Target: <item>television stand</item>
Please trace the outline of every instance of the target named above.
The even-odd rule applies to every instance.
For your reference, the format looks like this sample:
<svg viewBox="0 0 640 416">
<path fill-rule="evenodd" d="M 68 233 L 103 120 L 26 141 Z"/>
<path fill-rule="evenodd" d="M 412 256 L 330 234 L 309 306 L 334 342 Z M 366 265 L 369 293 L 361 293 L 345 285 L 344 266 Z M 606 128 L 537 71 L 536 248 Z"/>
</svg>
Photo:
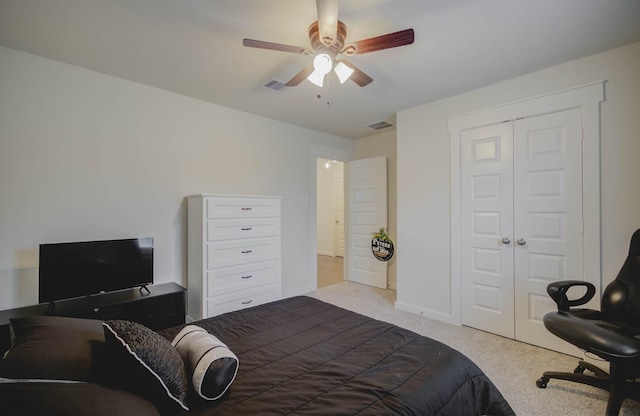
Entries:
<svg viewBox="0 0 640 416">
<path fill-rule="evenodd" d="M 46 303 L 8 310 L 0 311 L 0 358 L 10 345 L 9 319 L 43 315 L 51 315 L 103 320 L 109 320 L 118 319 L 138 322 L 154 330 L 158 330 L 178 325 L 185 324 L 186 296 L 186 289 L 175 283 L 166 283 L 151 286 L 142 288 L 135 288 L 85 297 Z"/>
</svg>

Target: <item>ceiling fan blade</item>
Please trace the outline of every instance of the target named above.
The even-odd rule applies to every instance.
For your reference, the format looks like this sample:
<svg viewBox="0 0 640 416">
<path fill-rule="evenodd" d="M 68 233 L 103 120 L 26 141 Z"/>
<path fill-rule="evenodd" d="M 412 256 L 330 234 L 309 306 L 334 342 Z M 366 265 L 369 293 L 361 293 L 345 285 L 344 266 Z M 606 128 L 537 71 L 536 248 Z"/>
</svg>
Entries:
<svg viewBox="0 0 640 416">
<path fill-rule="evenodd" d="M 392 48 L 412 44 L 414 41 L 414 29 L 406 29 L 404 30 L 358 41 L 346 45 L 341 52 L 349 56 L 362 54 L 390 48 Z"/>
<path fill-rule="evenodd" d="M 326 46 L 330 46 L 335 42 L 337 34 L 338 18 L 338 0 L 316 0 L 318 21 L 319 35 L 320 41 Z"/>
<path fill-rule="evenodd" d="M 276 43 L 257 40 L 249 39 L 244 38 L 243 41 L 243 46 L 264 49 L 286 52 L 308 55 L 314 53 L 307 48 L 295 46 Z"/>
<path fill-rule="evenodd" d="M 342 62 L 350 68 L 354 70 L 349 79 L 356 83 L 361 87 L 363 87 L 367 85 L 373 81 L 373 79 L 365 73 L 355 66 L 346 60 L 343 59 L 339 62 Z"/>
<path fill-rule="evenodd" d="M 314 70 L 313 64 L 309 64 L 285 84 L 285 86 L 290 86 L 288 87 L 296 86 L 298 85 L 308 77 Z"/>
</svg>

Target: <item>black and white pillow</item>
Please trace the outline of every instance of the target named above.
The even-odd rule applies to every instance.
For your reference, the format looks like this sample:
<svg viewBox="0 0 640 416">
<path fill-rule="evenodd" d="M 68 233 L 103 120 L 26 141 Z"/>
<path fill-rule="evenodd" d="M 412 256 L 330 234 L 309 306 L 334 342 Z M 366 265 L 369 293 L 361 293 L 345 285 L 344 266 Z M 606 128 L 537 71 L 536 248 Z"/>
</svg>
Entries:
<svg viewBox="0 0 640 416">
<path fill-rule="evenodd" d="M 184 361 L 188 372 L 191 377 L 193 388 L 199 396 L 207 400 L 216 400 L 223 396 L 234 380 L 238 370 L 239 362 L 237 356 L 219 339 L 202 328 L 194 325 L 188 325 L 177 334 L 171 345 L 175 347 Z"/>
<path fill-rule="evenodd" d="M 148 328 L 138 323 L 120 320 L 111 320 L 104 323 L 104 335 L 112 367 L 110 382 L 119 387 L 139 395 L 151 401 L 163 413 L 176 412 L 182 410 L 188 410 L 185 401 L 188 389 L 188 380 L 182 358 L 166 339 Z"/>
</svg>

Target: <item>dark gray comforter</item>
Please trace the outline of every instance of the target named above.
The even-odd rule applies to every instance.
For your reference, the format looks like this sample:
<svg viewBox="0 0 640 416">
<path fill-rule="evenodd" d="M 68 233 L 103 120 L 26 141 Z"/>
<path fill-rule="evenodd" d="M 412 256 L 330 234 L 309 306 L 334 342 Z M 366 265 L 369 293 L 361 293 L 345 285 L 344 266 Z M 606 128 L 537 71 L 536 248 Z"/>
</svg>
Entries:
<svg viewBox="0 0 640 416">
<path fill-rule="evenodd" d="M 514 415 L 513 411 L 494 385 L 475 364 L 462 354 L 439 342 L 388 323 L 378 321 L 309 297 L 295 297 L 193 323 L 220 338 L 238 356 L 240 363 L 238 375 L 226 396 L 217 402 L 206 402 L 192 397 L 189 401 L 191 415 L 458 415 Z M 159 332 L 171 340 L 181 327 L 176 327 Z"/>
</svg>

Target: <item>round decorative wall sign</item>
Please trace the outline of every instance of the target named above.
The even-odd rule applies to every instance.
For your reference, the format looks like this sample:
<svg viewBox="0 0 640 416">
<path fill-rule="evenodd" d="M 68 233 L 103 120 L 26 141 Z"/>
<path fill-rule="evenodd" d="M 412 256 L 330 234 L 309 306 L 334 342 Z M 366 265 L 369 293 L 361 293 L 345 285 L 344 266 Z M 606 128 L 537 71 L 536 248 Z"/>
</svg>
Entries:
<svg viewBox="0 0 640 416">
<path fill-rule="evenodd" d="M 375 258 L 381 261 L 389 261 L 393 257 L 394 253 L 394 245 L 384 228 L 380 228 L 380 230 L 372 233 L 373 235 L 371 246 L 372 252 Z"/>
</svg>

